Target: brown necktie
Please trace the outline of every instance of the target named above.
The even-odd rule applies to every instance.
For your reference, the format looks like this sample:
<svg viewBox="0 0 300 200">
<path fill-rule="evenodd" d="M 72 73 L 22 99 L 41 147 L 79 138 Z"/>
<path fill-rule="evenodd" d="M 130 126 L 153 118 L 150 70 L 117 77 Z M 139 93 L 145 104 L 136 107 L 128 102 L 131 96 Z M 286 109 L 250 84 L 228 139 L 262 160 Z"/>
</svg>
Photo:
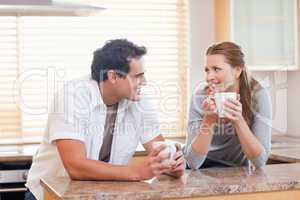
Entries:
<svg viewBox="0 0 300 200">
<path fill-rule="evenodd" d="M 113 135 L 115 124 L 117 113 L 118 108 L 118 104 L 114 104 L 116 105 L 109 106 L 107 107 L 106 120 L 105 119 L 104 134 L 103 141 L 99 155 L 99 159 L 100 161 L 109 162 L 110 158 Z"/>
</svg>

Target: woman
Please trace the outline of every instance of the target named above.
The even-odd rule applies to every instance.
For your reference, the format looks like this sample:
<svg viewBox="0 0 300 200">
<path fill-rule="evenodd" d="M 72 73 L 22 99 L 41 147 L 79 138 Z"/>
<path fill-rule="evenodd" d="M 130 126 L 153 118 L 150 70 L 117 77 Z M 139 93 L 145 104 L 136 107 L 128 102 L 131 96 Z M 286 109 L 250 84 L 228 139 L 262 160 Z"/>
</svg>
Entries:
<svg viewBox="0 0 300 200">
<path fill-rule="evenodd" d="M 270 152 L 271 144 L 271 105 L 269 96 L 266 90 L 254 79 L 249 77 L 246 70 L 244 59 L 244 55 L 239 46 L 231 42 L 224 42 L 209 47 L 206 53 L 206 65 L 205 69 L 207 86 L 198 86 L 195 91 L 191 99 L 188 127 L 188 137 L 184 150 L 185 158 L 190 168 L 197 169 L 201 167 L 240 166 L 249 165 L 250 162 L 256 167 L 260 167 L 266 164 Z M 219 118 L 216 112 L 216 105 L 213 97 L 216 92 L 237 92 L 237 99 L 229 99 L 223 104 L 225 112 L 225 118 Z"/>
</svg>

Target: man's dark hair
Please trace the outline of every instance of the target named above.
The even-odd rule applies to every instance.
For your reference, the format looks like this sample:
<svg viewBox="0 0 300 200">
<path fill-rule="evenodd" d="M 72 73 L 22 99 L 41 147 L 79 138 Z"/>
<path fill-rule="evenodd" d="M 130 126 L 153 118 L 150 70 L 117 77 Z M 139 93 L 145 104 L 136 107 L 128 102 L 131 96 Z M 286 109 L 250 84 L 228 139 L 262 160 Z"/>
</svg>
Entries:
<svg viewBox="0 0 300 200">
<path fill-rule="evenodd" d="M 115 70 L 120 77 L 125 77 L 128 73 L 130 69 L 130 59 L 135 58 L 139 58 L 146 54 L 147 52 L 146 48 L 142 46 L 138 46 L 135 44 L 125 39 L 116 39 L 107 41 L 103 47 L 99 49 L 97 49 L 94 53 L 93 59 L 91 67 L 91 74 L 92 78 L 98 82 L 107 81 L 107 72 L 110 70 Z"/>
</svg>

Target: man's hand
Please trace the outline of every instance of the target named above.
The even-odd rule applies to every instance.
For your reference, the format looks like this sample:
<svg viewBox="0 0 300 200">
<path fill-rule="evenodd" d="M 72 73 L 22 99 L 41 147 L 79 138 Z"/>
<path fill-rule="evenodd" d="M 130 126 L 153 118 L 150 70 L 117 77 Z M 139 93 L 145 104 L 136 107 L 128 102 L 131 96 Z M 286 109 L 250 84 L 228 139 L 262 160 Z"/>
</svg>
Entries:
<svg viewBox="0 0 300 200">
<path fill-rule="evenodd" d="M 166 148 L 166 145 L 161 145 L 157 148 L 153 149 L 147 157 L 145 161 L 140 165 L 136 167 L 136 171 L 138 174 L 139 180 L 147 180 L 153 178 L 154 176 L 158 176 L 164 173 L 169 172 L 172 168 L 172 167 L 171 163 L 163 163 L 162 161 L 168 158 L 163 156 L 166 156 L 159 153 Z"/>
<path fill-rule="evenodd" d="M 184 157 L 181 148 L 180 144 L 176 143 L 175 145 L 177 150 L 176 153 L 173 158 L 175 162 L 172 165 L 172 167 L 170 171 L 166 173 L 168 174 L 175 177 L 180 177 L 184 174 L 185 168 L 186 166 Z"/>
</svg>

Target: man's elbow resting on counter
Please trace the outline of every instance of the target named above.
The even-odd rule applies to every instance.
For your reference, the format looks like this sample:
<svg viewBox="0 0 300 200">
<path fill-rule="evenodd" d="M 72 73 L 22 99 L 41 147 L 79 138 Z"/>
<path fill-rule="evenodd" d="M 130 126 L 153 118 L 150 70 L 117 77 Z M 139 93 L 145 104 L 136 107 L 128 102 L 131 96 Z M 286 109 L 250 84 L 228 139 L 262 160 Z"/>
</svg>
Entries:
<svg viewBox="0 0 300 200">
<path fill-rule="evenodd" d="M 87 162 L 84 160 L 80 160 L 82 161 L 66 161 L 62 163 L 64 163 L 64 167 L 69 176 L 72 180 L 90 180 L 90 178 L 86 176 L 83 172 L 87 171 L 83 169 L 85 167 L 81 164 Z"/>
<path fill-rule="evenodd" d="M 87 178 L 83 176 L 80 172 L 80 170 L 79 170 L 74 167 L 73 167 L 69 166 L 71 167 L 66 168 L 66 170 L 69 176 L 72 180 L 84 180 Z"/>
</svg>

